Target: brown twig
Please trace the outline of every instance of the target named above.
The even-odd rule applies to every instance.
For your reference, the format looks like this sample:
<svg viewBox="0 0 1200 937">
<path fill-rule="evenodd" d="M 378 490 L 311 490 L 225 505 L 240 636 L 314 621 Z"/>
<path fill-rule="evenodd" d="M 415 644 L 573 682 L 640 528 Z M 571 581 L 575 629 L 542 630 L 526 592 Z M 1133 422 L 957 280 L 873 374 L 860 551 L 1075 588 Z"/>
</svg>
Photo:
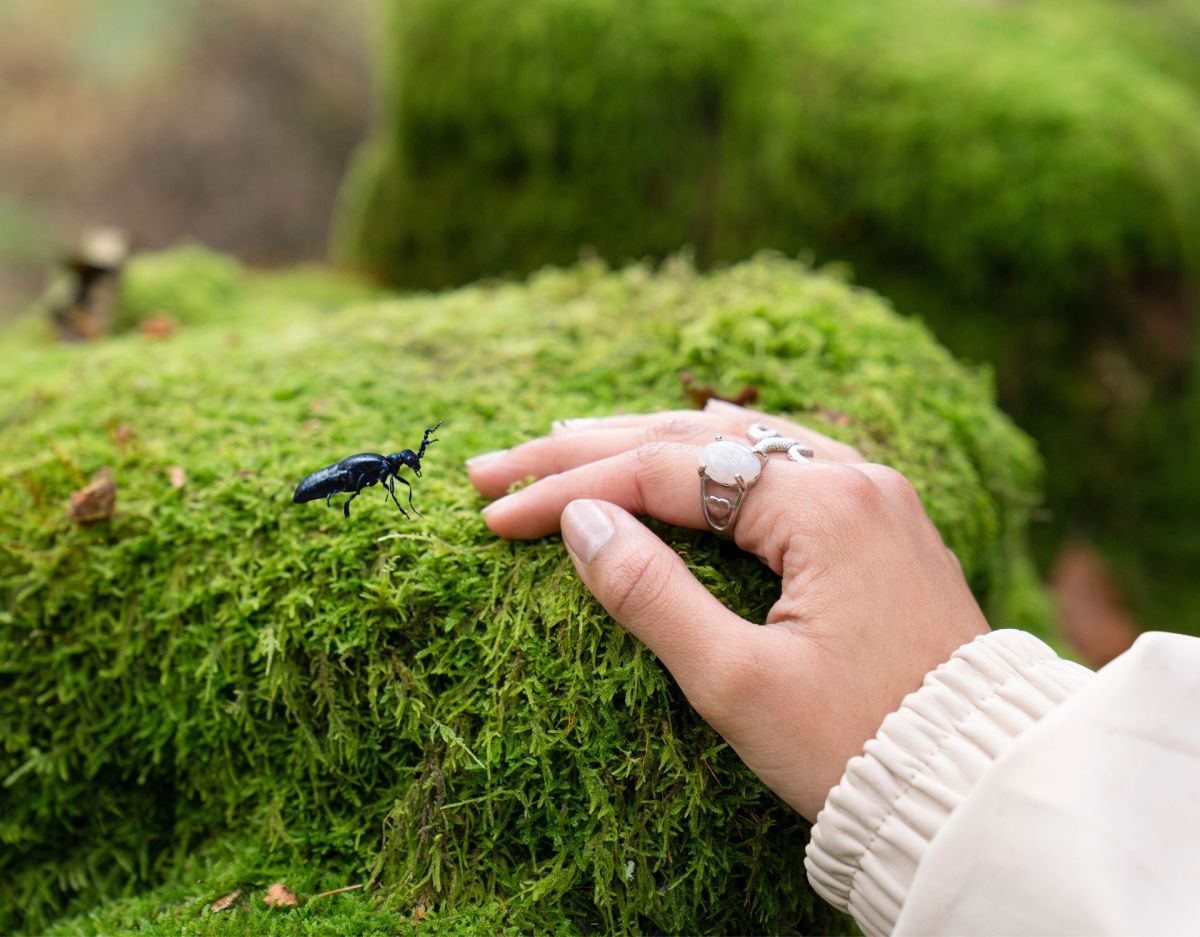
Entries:
<svg viewBox="0 0 1200 937">
<path fill-rule="evenodd" d="M 363 888 L 365 883 L 361 883 L 335 889 L 318 894 L 314 896 L 314 900 L 318 898 L 322 898 L 344 892 L 346 892 Z"/>
</svg>

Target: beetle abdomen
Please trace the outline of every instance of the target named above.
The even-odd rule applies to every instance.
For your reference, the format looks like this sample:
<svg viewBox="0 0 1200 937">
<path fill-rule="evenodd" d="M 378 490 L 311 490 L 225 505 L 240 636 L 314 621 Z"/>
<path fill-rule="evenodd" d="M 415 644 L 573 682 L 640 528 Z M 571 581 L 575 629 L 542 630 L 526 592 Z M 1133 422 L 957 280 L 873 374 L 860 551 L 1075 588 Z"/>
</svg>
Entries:
<svg viewBox="0 0 1200 937">
<path fill-rule="evenodd" d="M 342 466 L 339 462 L 312 473 L 302 480 L 295 491 L 293 498 L 293 503 L 303 503 L 325 497 L 332 492 L 345 491 L 349 473 Z"/>
</svg>

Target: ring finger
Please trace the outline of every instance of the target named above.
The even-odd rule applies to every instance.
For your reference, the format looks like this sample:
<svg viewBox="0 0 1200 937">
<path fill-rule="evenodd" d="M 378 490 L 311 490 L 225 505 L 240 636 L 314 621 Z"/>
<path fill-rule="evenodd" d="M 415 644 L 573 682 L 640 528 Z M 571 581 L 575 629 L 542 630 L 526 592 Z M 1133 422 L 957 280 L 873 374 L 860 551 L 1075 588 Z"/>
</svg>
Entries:
<svg viewBox="0 0 1200 937">
<path fill-rule="evenodd" d="M 766 425 L 796 439 L 803 445 L 813 448 L 817 458 L 832 461 L 860 461 L 857 451 L 820 434 L 789 423 L 737 408 L 701 411 L 674 411 L 606 418 L 590 422 L 572 424 L 569 430 L 560 422 L 551 435 L 538 438 L 499 453 L 492 453 L 470 461 L 467 469 L 472 482 L 483 495 L 494 498 L 505 494 L 515 482 L 531 477 L 543 478 L 653 443 L 672 442 L 704 445 L 720 433 L 741 441 L 750 425 L 760 416 Z"/>
</svg>

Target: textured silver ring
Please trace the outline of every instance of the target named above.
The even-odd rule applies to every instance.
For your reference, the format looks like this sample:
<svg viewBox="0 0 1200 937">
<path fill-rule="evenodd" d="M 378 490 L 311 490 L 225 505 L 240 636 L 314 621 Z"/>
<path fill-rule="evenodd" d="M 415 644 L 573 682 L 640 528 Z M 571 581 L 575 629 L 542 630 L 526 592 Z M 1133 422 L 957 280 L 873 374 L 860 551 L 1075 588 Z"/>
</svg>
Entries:
<svg viewBox="0 0 1200 937">
<path fill-rule="evenodd" d="M 755 444 L 752 451 L 765 457 L 769 452 L 784 451 L 792 461 L 800 463 L 808 462 L 814 456 L 814 452 L 810 447 L 802 445 L 796 440 L 785 436 L 761 424 L 752 424 L 747 430 L 747 435 Z"/>
<path fill-rule="evenodd" d="M 703 515 L 710 529 L 721 536 L 732 537 L 738 513 L 748 490 L 757 482 L 768 459 L 767 455 L 739 442 L 728 440 L 719 435 L 699 452 L 700 497 Z M 712 489 L 724 489 L 723 494 Z"/>
</svg>

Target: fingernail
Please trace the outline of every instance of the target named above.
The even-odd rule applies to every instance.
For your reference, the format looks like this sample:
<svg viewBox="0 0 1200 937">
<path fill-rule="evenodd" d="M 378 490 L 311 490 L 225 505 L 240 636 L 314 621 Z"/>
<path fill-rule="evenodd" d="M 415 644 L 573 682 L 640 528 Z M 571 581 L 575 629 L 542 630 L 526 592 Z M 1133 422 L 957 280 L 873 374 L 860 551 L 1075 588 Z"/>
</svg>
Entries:
<svg viewBox="0 0 1200 937">
<path fill-rule="evenodd" d="M 482 515 L 486 515 L 498 506 L 513 496 L 511 495 L 505 495 L 484 506 L 481 510 Z"/>
<path fill-rule="evenodd" d="M 473 467 L 477 467 L 495 461 L 506 455 L 511 450 L 507 449 L 503 449 L 477 455 L 466 460 L 465 464 L 468 468 Z"/>
<path fill-rule="evenodd" d="M 572 418 L 574 419 L 559 420 L 552 422 L 552 431 L 581 429 L 595 424 L 599 421 L 594 418 Z"/>
<path fill-rule="evenodd" d="M 609 517 L 593 500 L 577 500 L 569 503 L 562 515 L 561 524 L 564 540 L 573 554 L 585 563 L 590 563 L 597 553 L 611 537 L 614 532 L 614 527 Z"/>
<path fill-rule="evenodd" d="M 709 399 L 704 406 L 706 410 L 718 409 L 719 410 L 725 410 L 742 411 L 744 408 L 736 404 L 723 400 L 714 397 Z"/>
</svg>

